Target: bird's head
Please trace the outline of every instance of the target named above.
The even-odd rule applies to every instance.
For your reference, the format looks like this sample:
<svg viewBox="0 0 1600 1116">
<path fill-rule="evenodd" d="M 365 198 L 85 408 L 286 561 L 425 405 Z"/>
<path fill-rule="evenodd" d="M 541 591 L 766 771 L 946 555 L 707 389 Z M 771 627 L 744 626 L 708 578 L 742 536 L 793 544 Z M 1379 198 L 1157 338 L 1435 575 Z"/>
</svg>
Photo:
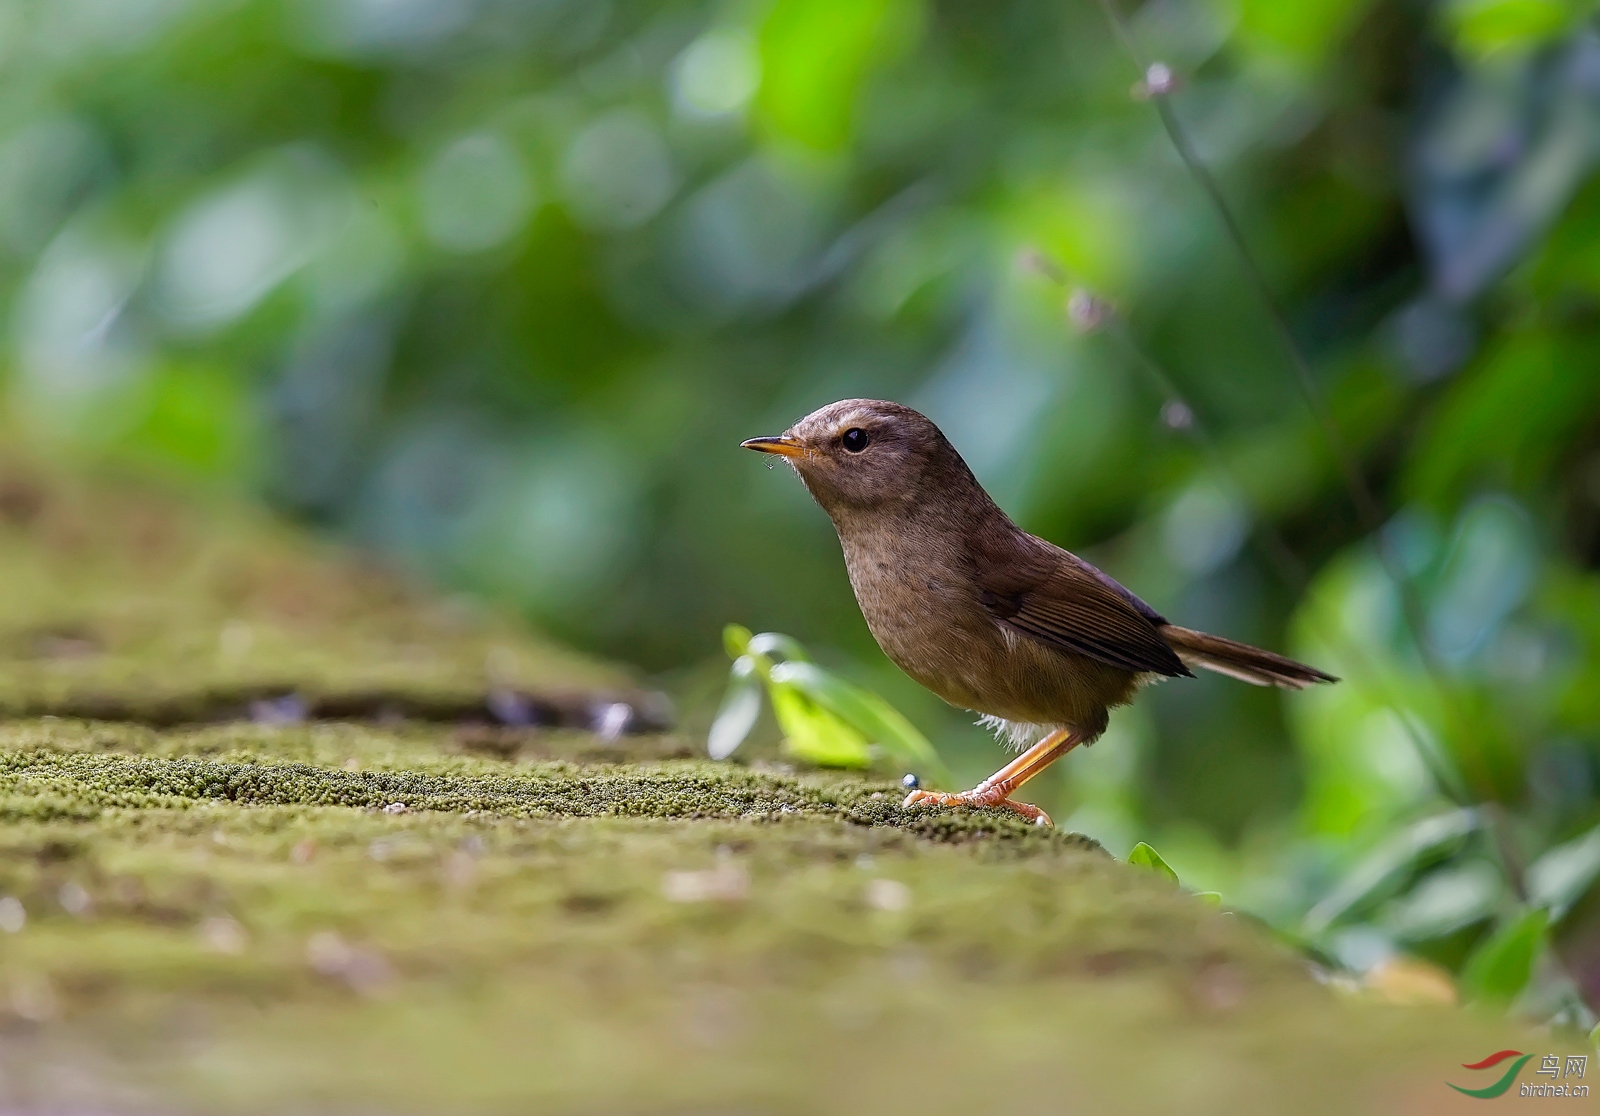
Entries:
<svg viewBox="0 0 1600 1116">
<path fill-rule="evenodd" d="M 752 438 L 742 443 L 743 448 L 783 456 L 794 468 L 820 505 L 834 517 L 852 510 L 884 509 L 892 505 L 915 503 L 928 491 L 941 492 L 976 484 L 960 457 L 935 424 L 914 410 L 889 401 L 851 399 L 832 403 L 797 421 L 780 436 Z"/>
</svg>

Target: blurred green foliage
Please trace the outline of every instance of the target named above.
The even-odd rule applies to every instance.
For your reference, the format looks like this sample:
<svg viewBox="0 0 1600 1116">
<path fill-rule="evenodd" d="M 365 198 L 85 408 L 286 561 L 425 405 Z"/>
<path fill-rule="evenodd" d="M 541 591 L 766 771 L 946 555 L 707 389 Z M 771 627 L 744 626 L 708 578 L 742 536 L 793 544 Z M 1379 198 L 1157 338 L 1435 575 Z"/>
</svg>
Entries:
<svg viewBox="0 0 1600 1116">
<path fill-rule="evenodd" d="M 1313 916 L 1340 962 L 1362 969 L 1403 948 L 1465 970 L 1499 999 L 1530 935 L 1557 945 L 1526 963 L 1556 1000 L 1566 974 L 1600 1002 L 1600 910 L 1589 882 L 1600 798 L 1600 47 L 1590 3 L 1573 0 L 1153 0 L 1121 7 L 1140 49 L 1181 76 L 1172 107 L 1227 193 L 1387 524 L 1369 532 L 1208 201 L 1181 166 L 1093 2 L 805 0 L 729 3 L 601 0 L 11 0 L 0 5 L 0 289 L 7 304 L 5 394 L 14 430 L 66 453 L 135 459 L 250 492 L 459 588 L 522 610 L 567 639 L 665 673 L 697 728 L 710 723 L 723 667 L 717 632 L 733 616 L 799 636 L 829 669 L 883 693 L 929 733 L 965 780 L 995 766 L 991 744 L 888 667 L 859 620 L 828 525 L 792 478 L 762 471 L 736 444 L 844 395 L 894 396 L 931 414 L 1020 524 L 1094 559 L 1177 621 L 1295 652 L 1345 677 L 1344 685 L 1288 698 L 1212 678 L 1162 687 L 1038 790 L 1058 819 L 1123 853 L 1150 834 L 1180 875 L 1286 927 Z M 1016 261 L 1035 251 L 1112 304 L 1182 397 L 1170 397 L 1116 333 L 1071 329 L 1060 283 Z M 1531 887 L 1544 876 L 1565 879 L 1559 903 Z"/>
</svg>

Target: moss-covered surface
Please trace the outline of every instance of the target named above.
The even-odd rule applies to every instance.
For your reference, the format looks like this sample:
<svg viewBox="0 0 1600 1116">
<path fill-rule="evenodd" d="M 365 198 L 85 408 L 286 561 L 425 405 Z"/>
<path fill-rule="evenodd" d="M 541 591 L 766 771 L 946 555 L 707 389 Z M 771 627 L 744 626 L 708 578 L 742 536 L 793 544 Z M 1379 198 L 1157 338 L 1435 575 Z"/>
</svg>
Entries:
<svg viewBox="0 0 1600 1116">
<path fill-rule="evenodd" d="M 662 717 L 625 673 L 562 651 L 468 607 L 439 603 L 344 552 L 328 551 L 236 507 L 194 507 L 130 482 L 78 482 L 0 463 L 0 718 L 0 854 L 0 1110 L 23 1112 L 1105 1112 L 1435 1111 L 1461 1101 L 1442 1081 L 1460 1062 L 1531 1040 L 1507 1025 L 1448 1010 L 1389 1008 L 1339 999 L 1260 929 L 1115 861 L 1084 839 L 1027 826 L 1012 814 L 901 810 L 895 784 L 703 762 L 681 738 L 631 733 Z M 587 726 L 599 719 L 608 733 L 510 726 L 506 721 Z"/>
<path fill-rule="evenodd" d="M 303 717 L 526 721 L 590 726 L 616 700 L 631 706 L 627 728 L 665 724 L 666 713 L 650 695 L 639 695 L 626 673 L 549 644 L 465 601 L 438 601 L 351 552 L 321 546 L 249 509 L 227 503 L 195 504 L 135 480 L 101 477 L 90 480 L 42 470 L 13 454 L 0 459 L 0 715 L 62 714 L 162 724 L 244 718 L 291 720 Z"/>
<path fill-rule="evenodd" d="M 162 731 L 117 724 L 35 721 L 0 728 L 0 893 L 21 900 L 27 925 L 0 937 L 0 1100 L 40 1108 L 69 1103 L 104 1109 L 658 1112 L 995 1110 L 1020 1105 L 1052 1111 L 1384 1111 L 1449 1101 L 1446 1072 L 1520 1036 L 1456 1012 L 1347 1003 L 1313 981 L 1300 960 L 1250 925 L 1114 861 L 1079 837 L 1027 827 L 1008 815 L 902 812 L 893 786 L 671 759 L 672 740 L 634 739 L 630 763 L 593 762 L 609 746 L 574 734 L 526 734 L 518 759 L 476 755 L 440 727 L 238 725 Z"/>
<path fill-rule="evenodd" d="M 96 819 L 111 809 L 186 809 L 207 803 L 432 811 L 517 818 L 635 817 L 668 820 L 718 819 L 769 822 L 791 817 L 836 820 L 860 826 L 889 825 L 914 836 L 953 843 L 987 837 L 1031 844 L 1088 846 L 1086 839 L 1032 827 L 1008 811 L 955 812 L 902 809 L 896 789 L 819 773 L 806 777 L 697 760 L 648 762 L 651 753 L 678 754 L 684 749 L 673 738 L 636 738 L 619 747 L 578 733 L 529 733 L 521 752 L 529 761 L 514 767 L 473 756 L 449 754 L 450 742 L 426 726 L 391 729 L 350 725 L 257 726 L 243 725 L 160 731 L 127 725 L 52 721 L 9 725 L 0 757 L 0 820 Z M 581 759 L 609 761 L 590 767 Z"/>
</svg>

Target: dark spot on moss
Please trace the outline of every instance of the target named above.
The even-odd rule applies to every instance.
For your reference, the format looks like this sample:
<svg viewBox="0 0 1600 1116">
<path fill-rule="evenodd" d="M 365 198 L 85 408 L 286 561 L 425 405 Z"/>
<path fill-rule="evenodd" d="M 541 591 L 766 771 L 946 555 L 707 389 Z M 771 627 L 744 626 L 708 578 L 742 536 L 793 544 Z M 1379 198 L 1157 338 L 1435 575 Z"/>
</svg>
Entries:
<svg viewBox="0 0 1600 1116">
<path fill-rule="evenodd" d="M 572 893 L 563 900 L 563 907 L 570 913 L 580 915 L 595 915 L 602 914 L 614 907 L 619 900 L 614 896 L 592 893 Z"/>
</svg>

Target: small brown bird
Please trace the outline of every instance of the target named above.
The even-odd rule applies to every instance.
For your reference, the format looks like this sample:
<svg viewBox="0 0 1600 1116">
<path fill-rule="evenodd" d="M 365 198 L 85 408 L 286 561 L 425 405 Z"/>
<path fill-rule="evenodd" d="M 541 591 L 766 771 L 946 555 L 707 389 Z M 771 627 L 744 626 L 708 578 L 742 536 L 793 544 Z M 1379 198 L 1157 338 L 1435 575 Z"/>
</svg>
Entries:
<svg viewBox="0 0 1600 1116">
<path fill-rule="evenodd" d="M 785 457 L 837 529 L 853 589 L 870 630 L 889 658 L 920 684 L 953 705 L 977 712 L 1025 752 L 966 793 L 912 790 L 905 804 L 1006 807 L 1041 825 L 1051 824 L 1043 811 L 1010 797 L 1024 783 L 1079 744 L 1093 743 L 1107 728 L 1109 709 L 1129 702 L 1143 684 L 1205 668 L 1252 684 L 1296 689 L 1337 679 L 1310 666 L 1238 642 L 1173 625 L 1142 600 L 1086 561 L 1017 527 L 985 492 L 955 448 L 926 416 L 893 402 L 855 399 L 833 403 L 799 420 L 781 436 L 747 439 L 742 447 Z"/>
</svg>

